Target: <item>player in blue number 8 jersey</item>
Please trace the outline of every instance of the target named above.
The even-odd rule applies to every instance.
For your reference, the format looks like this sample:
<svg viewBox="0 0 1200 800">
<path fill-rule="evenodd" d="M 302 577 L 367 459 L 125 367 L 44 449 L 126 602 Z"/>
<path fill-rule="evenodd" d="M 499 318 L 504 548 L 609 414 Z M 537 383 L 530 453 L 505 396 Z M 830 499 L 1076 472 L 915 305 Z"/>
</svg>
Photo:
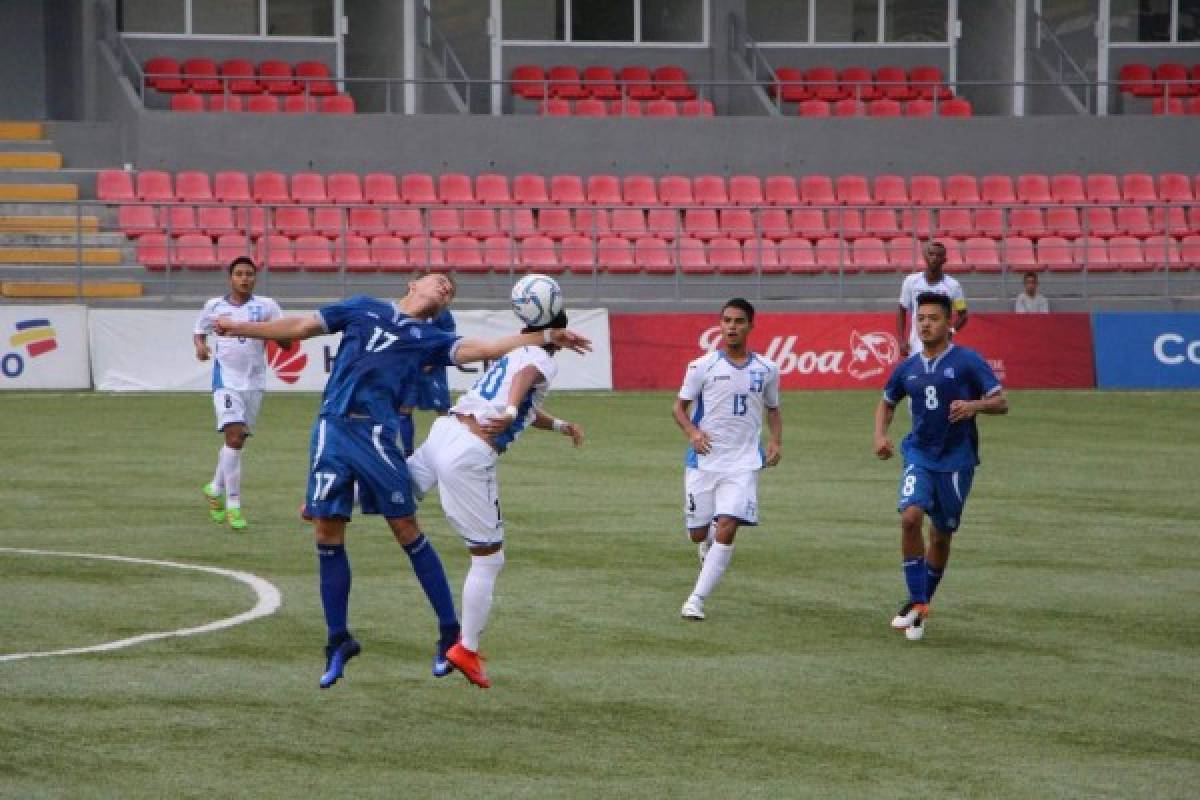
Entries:
<svg viewBox="0 0 1200 800">
<path fill-rule="evenodd" d="M 898 365 L 888 381 L 875 415 L 874 451 L 883 461 L 894 456 L 894 447 L 887 434 L 896 406 L 905 395 L 911 400 L 912 428 L 901 444 L 905 464 L 900 480 L 898 510 L 901 514 L 903 570 L 910 597 L 891 622 L 912 641 L 923 638 L 928 608 L 949 559 L 952 534 L 958 529 L 978 458 L 979 445 L 975 414 L 1007 414 L 1008 406 L 1002 386 L 984 359 L 975 351 L 950 343 L 951 300 L 947 296 L 931 292 L 918 295 L 915 318 L 922 349 Z M 931 522 L 928 549 L 925 544 L 923 529 L 926 514 Z"/>
<path fill-rule="evenodd" d="M 311 438 L 306 512 L 314 518 L 322 603 L 328 631 L 325 672 L 318 685 L 326 689 L 341 677 L 345 663 L 361 651 L 347 624 L 351 571 L 345 548 L 345 530 L 354 504 L 354 485 L 358 483 L 363 514 L 381 514 L 411 559 L 414 571 L 438 617 L 440 633 L 435 660 L 435 674 L 445 674 L 444 653 L 458 638 L 459 626 L 448 581 L 438 555 L 417 524 L 410 479 L 403 454 L 396 444 L 397 410 L 424 368 L 494 359 L 524 345 L 552 343 L 583 353 L 591 347 L 587 339 L 571 331 L 555 330 L 486 340 L 464 339 L 436 327 L 428 321 L 451 302 L 456 288 L 446 275 L 427 274 L 410 281 L 406 296 L 395 302 L 359 296 L 323 308 L 313 314 L 258 323 L 219 318 L 213 326 L 220 334 L 255 338 L 303 339 L 334 332 L 343 333 Z"/>
</svg>

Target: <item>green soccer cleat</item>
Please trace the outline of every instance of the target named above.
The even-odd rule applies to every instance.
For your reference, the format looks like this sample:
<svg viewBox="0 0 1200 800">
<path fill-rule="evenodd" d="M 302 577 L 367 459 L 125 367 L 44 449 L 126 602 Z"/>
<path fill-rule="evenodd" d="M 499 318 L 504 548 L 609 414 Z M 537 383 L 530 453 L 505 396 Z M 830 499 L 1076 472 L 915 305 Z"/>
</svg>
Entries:
<svg viewBox="0 0 1200 800">
<path fill-rule="evenodd" d="M 226 510 L 225 515 L 231 529 L 235 531 L 240 531 L 245 530 L 248 524 L 242 513 L 240 508 L 231 508 Z"/>
<path fill-rule="evenodd" d="M 225 507 L 224 500 L 220 492 L 217 491 L 212 483 L 208 483 L 202 488 L 202 492 L 208 503 L 211 522 L 218 524 L 225 522 Z"/>
</svg>

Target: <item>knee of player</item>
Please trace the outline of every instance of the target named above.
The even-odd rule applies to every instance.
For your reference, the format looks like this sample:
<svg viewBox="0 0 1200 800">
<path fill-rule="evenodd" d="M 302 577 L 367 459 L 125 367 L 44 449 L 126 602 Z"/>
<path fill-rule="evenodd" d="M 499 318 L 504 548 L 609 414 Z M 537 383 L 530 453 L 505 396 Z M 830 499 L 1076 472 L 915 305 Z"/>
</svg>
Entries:
<svg viewBox="0 0 1200 800">
<path fill-rule="evenodd" d="M 722 544 L 732 544 L 736 535 L 739 524 L 737 519 L 727 516 L 722 516 L 717 519 L 715 537 L 716 541 Z"/>
<path fill-rule="evenodd" d="M 901 516 L 901 524 L 903 529 L 920 531 L 922 527 L 924 519 L 924 512 L 919 506 L 909 506 L 902 511 Z"/>
<path fill-rule="evenodd" d="M 420 530 L 415 516 L 390 518 L 387 521 L 393 533 L 395 539 L 402 545 L 408 545 L 413 543 L 420 535 Z"/>
<path fill-rule="evenodd" d="M 225 445 L 233 449 L 242 449 L 246 441 L 247 436 L 244 430 L 240 428 L 227 428 L 224 433 L 225 437 Z"/>
</svg>

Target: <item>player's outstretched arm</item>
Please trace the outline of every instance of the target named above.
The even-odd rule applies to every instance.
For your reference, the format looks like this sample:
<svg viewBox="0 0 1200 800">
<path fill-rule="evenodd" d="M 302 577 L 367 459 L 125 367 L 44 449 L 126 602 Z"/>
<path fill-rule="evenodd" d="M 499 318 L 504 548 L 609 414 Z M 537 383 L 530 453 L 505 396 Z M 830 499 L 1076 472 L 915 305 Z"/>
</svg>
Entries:
<svg viewBox="0 0 1200 800">
<path fill-rule="evenodd" d="M 323 319 L 317 313 L 301 316 L 283 317 L 274 320 L 262 322 L 236 321 L 229 317 L 219 317 L 213 324 L 214 332 L 223 336 L 242 336 L 259 339 L 290 340 L 306 339 L 327 333 Z"/>
<path fill-rule="evenodd" d="M 533 426 L 541 429 L 554 431 L 570 437 L 575 447 L 580 448 L 584 442 L 584 431 L 578 424 L 569 421 L 552 417 L 540 409 L 537 409 Z"/>
<path fill-rule="evenodd" d="M 886 435 L 894 416 L 894 407 L 881 399 L 876 407 L 874 431 L 874 453 L 882 460 L 886 460 L 894 456 L 894 445 Z"/>
<path fill-rule="evenodd" d="M 512 335 L 489 340 L 474 338 L 464 339 L 460 341 L 455 352 L 455 363 L 460 365 L 485 360 L 495 360 L 515 349 L 525 346 L 539 346 L 545 344 L 551 344 L 583 354 L 591 350 L 591 341 L 580 334 L 567 329 L 546 329 L 539 332 Z"/>
</svg>

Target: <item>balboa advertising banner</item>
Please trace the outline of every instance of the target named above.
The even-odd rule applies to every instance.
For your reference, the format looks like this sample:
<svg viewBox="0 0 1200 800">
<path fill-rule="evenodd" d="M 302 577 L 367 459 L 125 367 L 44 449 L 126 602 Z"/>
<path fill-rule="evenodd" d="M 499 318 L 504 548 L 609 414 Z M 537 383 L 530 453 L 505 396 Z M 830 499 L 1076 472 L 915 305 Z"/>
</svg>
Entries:
<svg viewBox="0 0 1200 800">
<path fill-rule="evenodd" d="M 86 389 L 92 385 L 88 364 L 87 309 L 81 306 L 1 306 L 0 311 L 0 389 Z"/>
<path fill-rule="evenodd" d="M 814 313 L 796 314 L 762 313 L 757 316 L 751 339 L 751 348 L 779 364 L 783 389 L 881 389 L 901 355 L 895 333 L 894 313 Z M 1091 333 L 1088 314 L 1019 315 L 1015 314 L 973 314 L 966 329 L 956 340 L 981 352 L 1007 387 L 1015 388 L 1090 388 L 1094 386 Z M 631 314 L 612 316 L 614 387 L 618 389 L 678 389 L 687 363 L 720 342 L 716 314 Z"/>
<path fill-rule="evenodd" d="M 212 388 L 212 362 L 197 361 L 191 335 L 200 311 L 157 311 L 95 310 L 89 316 L 92 368 L 97 389 L 109 391 L 206 391 Z M 319 336 L 281 348 L 274 342 L 267 342 L 268 391 L 322 391 L 336 353 L 340 335 Z M 568 351 L 555 356 L 560 368 L 555 389 L 612 389 L 612 374 L 607 310 L 571 310 L 571 327 L 592 339 L 593 351 L 584 357 Z M 491 338 L 517 332 L 519 324 L 510 311 L 462 311 L 454 314 L 461 336 Z M 449 370 L 452 390 L 468 389 L 480 373 L 478 364 Z M 286 310 L 285 314 L 306 313 Z"/>
<path fill-rule="evenodd" d="M 1200 388 L 1200 313 L 1098 313 L 1093 316 L 1098 386 L 1104 388 L 1139 389 Z"/>
</svg>

